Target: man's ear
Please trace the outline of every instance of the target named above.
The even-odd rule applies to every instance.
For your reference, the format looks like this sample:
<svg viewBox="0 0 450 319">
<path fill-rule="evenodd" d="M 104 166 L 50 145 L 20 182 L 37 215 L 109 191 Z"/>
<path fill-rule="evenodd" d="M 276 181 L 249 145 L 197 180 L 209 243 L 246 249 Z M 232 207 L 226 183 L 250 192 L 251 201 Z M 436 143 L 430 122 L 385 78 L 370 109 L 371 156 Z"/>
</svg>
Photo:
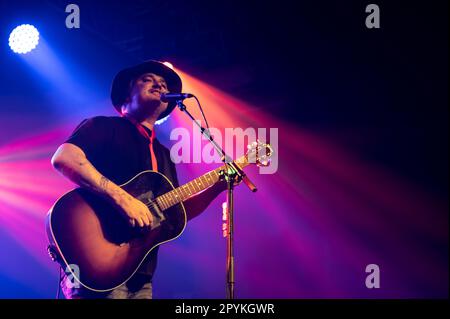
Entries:
<svg viewBox="0 0 450 319">
<path fill-rule="evenodd" d="M 131 101 L 130 97 L 128 96 L 123 103 L 121 107 L 122 114 L 126 109 L 126 107 Z"/>
<path fill-rule="evenodd" d="M 127 97 L 127 100 L 122 104 L 121 108 L 121 112 L 123 115 L 125 111 L 126 111 L 128 103 L 129 103 L 129 99 Z"/>
</svg>

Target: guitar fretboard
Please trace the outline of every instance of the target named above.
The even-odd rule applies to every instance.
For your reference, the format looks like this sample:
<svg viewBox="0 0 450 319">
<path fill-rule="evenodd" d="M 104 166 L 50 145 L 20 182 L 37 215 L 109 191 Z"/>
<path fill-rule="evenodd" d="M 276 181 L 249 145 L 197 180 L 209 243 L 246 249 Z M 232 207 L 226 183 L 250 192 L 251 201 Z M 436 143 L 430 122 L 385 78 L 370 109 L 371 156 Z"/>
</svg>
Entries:
<svg viewBox="0 0 450 319">
<path fill-rule="evenodd" d="M 163 210 L 165 210 L 179 203 L 184 201 L 197 194 L 218 182 L 220 178 L 220 171 L 227 169 L 224 165 L 203 175 L 175 189 L 157 197 L 156 201 L 159 207 Z M 234 162 L 241 168 L 243 168 L 248 165 L 248 161 L 247 161 L 245 156 L 244 156 Z"/>
</svg>

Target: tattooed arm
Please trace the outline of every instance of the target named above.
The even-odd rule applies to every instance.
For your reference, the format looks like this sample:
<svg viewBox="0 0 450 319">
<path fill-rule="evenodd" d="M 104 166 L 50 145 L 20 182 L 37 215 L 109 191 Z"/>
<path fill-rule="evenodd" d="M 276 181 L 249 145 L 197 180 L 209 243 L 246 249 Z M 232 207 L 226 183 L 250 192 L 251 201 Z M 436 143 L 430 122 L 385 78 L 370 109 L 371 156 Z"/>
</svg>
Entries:
<svg viewBox="0 0 450 319">
<path fill-rule="evenodd" d="M 57 150 L 53 156 L 51 162 L 55 169 L 72 181 L 82 187 L 87 188 L 104 196 L 120 207 L 128 218 L 130 222 L 133 226 L 137 224 L 142 227 L 151 225 L 152 216 L 146 205 L 133 197 L 124 190 L 101 174 L 89 161 L 82 149 L 75 145 L 68 143 L 63 143 Z"/>
</svg>

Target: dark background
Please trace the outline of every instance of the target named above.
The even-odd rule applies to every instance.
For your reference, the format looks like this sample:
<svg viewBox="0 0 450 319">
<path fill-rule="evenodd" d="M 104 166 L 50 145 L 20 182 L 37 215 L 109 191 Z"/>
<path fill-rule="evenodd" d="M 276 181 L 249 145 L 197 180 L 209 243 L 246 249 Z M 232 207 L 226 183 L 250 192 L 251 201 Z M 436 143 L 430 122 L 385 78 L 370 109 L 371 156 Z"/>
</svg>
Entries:
<svg viewBox="0 0 450 319">
<path fill-rule="evenodd" d="M 69 30 L 48 27 L 47 34 L 58 35 L 62 32 L 72 32 L 71 43 L 61 43 L 96 68 L 94 72 L 101 74 L 103 66 L 96 66 L 89 48 L 75 46 L 73 33 L 80 38 L 89 36 L 110 46 L 112 51 L 124 54 L 137 61 L 149 58 L 172 61 L 182 69 L 201 76 L 215 86 L 256 105 L 268 109 L 276 116 L 301 126 L 331 133 L 366 159 L 387 166 L 414 182 L 421 184 L 445 197 L 448 190 L 448 1 L 377 1 L 381 14 L 381 29 L 366 29 L 365 24 L 365 7 L 371 2 L 359 1 L 187 1 L 183 2 L 153 1 L 149 4 L 145 1 L 75 1 L 81 8 L 81 28 Z M 63 11 L 69 1 L 2 1 L 0 10 L 7 19 L 0 20 L 2 36 L 7 35 L 15 21 L 28 15 L 36 19 L 49 16 L 49 22 L 62 24 L 68 14 Z M 1 93 L 17 89 L 9 71 L 3 68 Z M 9 54 L 7 46 L 2 42 L 2 55 Z"/>
</svg>

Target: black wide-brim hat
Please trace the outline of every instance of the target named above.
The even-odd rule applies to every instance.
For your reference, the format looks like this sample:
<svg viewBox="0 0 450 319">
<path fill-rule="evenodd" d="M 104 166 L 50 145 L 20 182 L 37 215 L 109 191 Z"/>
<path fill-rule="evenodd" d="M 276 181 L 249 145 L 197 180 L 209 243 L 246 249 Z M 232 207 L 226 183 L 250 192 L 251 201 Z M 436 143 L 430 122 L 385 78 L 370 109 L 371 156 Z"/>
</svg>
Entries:
<svg viewBox="0 0 450 319">
<path fill-rule="evenodd" d="M 153 60 L 149 60 L 142 63 L 122 70 L 118 72 L 113 81 L 111 91 L 111 97 L 112 103 L 116 110 L 121 114 L 121 107 L 125 102 L 129 94 L 130 85 L 131 81 L 143 74 L 148 73 L 153 73 L 164 78 L 166 82 L 168 91 L 171 93 L 181 93 L 182 89 L 182 81 L 178 74 L 173 70 L 161 62 Z M 173 101 L 168 104 L 167 108 L 158 118 L 158 120 L 167 116 L 172 112 L 177 103 Z"/>
</svg>

